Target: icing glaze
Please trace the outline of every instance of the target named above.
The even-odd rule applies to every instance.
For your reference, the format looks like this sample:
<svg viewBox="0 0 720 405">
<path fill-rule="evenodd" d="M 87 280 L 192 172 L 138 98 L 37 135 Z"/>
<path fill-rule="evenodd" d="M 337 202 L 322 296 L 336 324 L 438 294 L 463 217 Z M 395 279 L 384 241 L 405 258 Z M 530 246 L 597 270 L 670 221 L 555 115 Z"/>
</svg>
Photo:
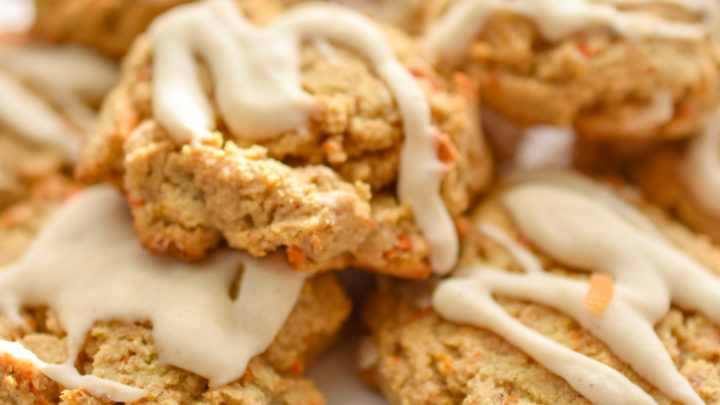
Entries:
<svg viewBox="0 0 720 405">
<path fill-rule="evenodd" d="M 512 163 L 515 168 L 522 170 L 526 170 L 542 168 L 568 168 L 572 166 L 574 155 L 574 148 L 576 139 L 576 135 L 572 128 L 568 128 L 545 125 L 537 125 L 526 128 L 521 137 L 518 145 L 516 155 Z"/>
<path fill-rule="evenodd" d="M 518 14 L 530 19 L 535 23 L 543 36 L 552 41 L 556 41 L 581 30 L 599 26 L 607 27 L 629 38 L 661 38 L 685 40 L 697 40 L 705 37 L 717 23 L 718 5 L 712 0 L 668 0 L 660 2 L 676 5 L 704 16 L 703 21 L 698 23 L 672 22 L 648 13 L 620 11 L 615 5 L 646 3 L 656 3 L 659 1 L 640 0 L 622 1 L 562 0 L 460 0 L 449 9 L 446 14 L 431 26 L 425 37 L 425 43 L 429 50 L 441 60 L 446 60 L 451 64 L 459 62 L 465 53 L 467 48 L 482 29 L 486 20 L 496 11 L 503 10 Z"/>
<path fill-rule="evenodd" d="M 81 140 L 80 134 L 91 126 L 94 121 L 95 113 L 85 102 L 97 103 L 115 82 L 116 70 L 111 62 L 85 49 L 75 46 L 49 47 L 37 45 L 28 45 L 20 46 L 0 44 L 0 91 L 4 96 L 0 101 L 0 121 L 12 131 L 35 142 L 59 149 L 72 161 L 76 160 Z M 33 89 L 28 88 L 25 83 L 32 83 Z"/>
<path fill-rule="evenodd" d="M 523 325 L 507 313 L 493 298 L 494 294 L 538 303 L 567 314 L 607 345 L 611 351 L 667 396 L 688 405 L 704 403 L 686 379 L 679 373 L 661 341 L 654 332 L 654 325 L 666 315 L 672 303 L 685 310 L 698 311 L 720 324 L 720 280 L 707 269 L 669 243 L 641 214 L 597 184 L 574 175 L 549 175 L 537 173 L 517 180 L 501 195 L 501 201 L 522 234 L 549 256 L 573 268 L 604 273 L 614 278 L 615 294 L 607 307 L 597 315 L 582 305 L 589 288 L 587 281 L 547 273 L 525 258 L 529 253 L 517 253 L 525 249 L 518 245 L 509 249 L 525 269 L 525 273 L 513 273 L 484 265 L 460 269 L 456 276 L 440 283 L 433 297 L 433 304 L 440 314 L 453 321 L 468 323 L 488 329 L 503 337 L 562 378 L 594 404 L 655 404 L 653 399 L 616 370 L 565 347 Z M 511 242 L 500 230 L 486 224 L 481 228 L 486 235 L 508 247 Z"/>
<path fill-rule="evenodd" d="M 302 4 L 288 9 L 284 15 L 270 25 L 257 27 L 248 22 L 230 0 L 212 0 L 178 7 L 156 19 L 149 29 L 153 50 L 153 111 L 156 118 L 180 144 L 203 136 L 216 128 L 213 109 L 197 78 L 196 54 L 206 62 L 214 78 L 216 106 L 233 135 L 253 140 L 265 140 L 304 126 L 312 103 L 311 96 L 302 90 L 299 64 L 299 48 L 302 41 L 320 38 L 349 47 L 364 56 L 391 90 L 402 114 L 405 138 L 402 148 L 398 178 L 398 194 L 401 201 L 411 204 L 415 219 L 431 246 L 431 264 L 435 272 L 442 274 L 449 272 L 457 259 L 458 243 L 455 228 L 440 195 L 443 167 L 437 156 L 437 144 L 431 127 L 429 106 L 424 94 L 412 75 L 397 59 L 382 31 L 361 14 L 335 4 L 325 3 Z"/>
<path fill-rule="evenodd" d="M 686 185 L 692 196 L 703 209 L 713 216 L 720 218 L 720 110 L 717 110 L 707 122 L 702 132 L 691 141 L 684 164 L 683 173 Z"/>
<path fill-rule="evenodd" d="M 130 322 L 148 320 L 153 324 L 153 338 L 161 362 L 186 369 L 209 379 L 211 386 L 221 385 L 241 377 L 250 358 L 264 351 L 270 344 L 292 310 L 306 277 L 304 273 L 293 271 L 281 256 L 272 256 L 259 259 L 238 251 L 220 251 L 201 263 L 185 263 L 172 258 L 153 255 L 142 249 L 133 232 L 123 197 L 110 187 L 101 185 L 82 191 L 61 209 L 41 232 L 23 258 L 0 271 L 0 309 L 16 324 L 21 324 L 20 308 L 26 305 L 46 305 L 55 310 L 67 335 L 68 361 L 60 366 L 42 366 L 48 376 L 73 388 L 84 388 L 96 395 L 105 395 L 119 401 L 131 395 L 139 395 L 137 390 L 127 387 L 120 390 L 117 384 L 105 380 L 91 379 L 79 375 L 73 366 L 88 331 L 96 320 L 115 320 Z M 230 297 L 230 289 L 242 268 L 238 297 Z"/>
</svg>

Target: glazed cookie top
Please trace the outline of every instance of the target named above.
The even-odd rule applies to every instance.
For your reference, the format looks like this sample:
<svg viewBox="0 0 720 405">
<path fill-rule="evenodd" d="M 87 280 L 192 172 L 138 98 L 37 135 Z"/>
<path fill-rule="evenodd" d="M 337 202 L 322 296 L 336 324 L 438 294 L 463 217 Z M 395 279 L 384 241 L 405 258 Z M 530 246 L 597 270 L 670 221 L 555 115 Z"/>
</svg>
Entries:
<svg viewBox="0 0 720 405">
<path fill-rule="evenodd" d="M 441 18 L 431 26 L 425 38 L 427 46 L 439 59 L 452 63 L 458 63 L 466 53 L 471 41 L 476 37 L 491 14 L 501 11 L 517 14 L 527 18 L 534 22 L 545 38 L 551 41 L 556 41 L 585 29 L 597 27 L 608 27 L 619 34 L 631 38 L 653 38 L 679 40 L 701 40 L 711 33 L 718 22 L 719 14 L 718 4 L 712 0 L 698 0 L 688 1 L 678 0 L 662 1 L 698 16 L 697 22 L 675 21 L 667 20 L 657 14 L 632 10 L 624 11 L 617 6 L 627 6 L 650 5 L 657 2 L 653 0 L 633 1 L 609 1 L 575 0 L 563 2 L 548 0 L 524 0 L 518 1 L 496 0 L 461 0 L 453 3 Z"/>
<path fill-rule="evenodd" d="M 536 173 L 517 177 L 499 196 L 500 202 L 522 236 L 549 257 L 574 269 L 593 272 L 591 277 L 570 277 L 562 272 L 550 271 L 526 248 L 499 228 L 487 223 L 480 224 L 480 232 L 504 246 L 522 267 L 520 274 L 481 264 L 461 267 L 451 277 L 440 283 L 434 294 L 433 305 L 441 315 L 451 320 L 486 328 L 501 336 L 562 378 L 591 402 L 601 404 L 654 404 L 655 400 L 626 377 L 614 369 L 563 346 L 523 325 L 503 310 L 492 296 L 497 295 L 539 303 L 567 314 L 607 345 L 614 354 L 627 363 L 639 374 L 670 398 L 688 404 L 704 404 L 687 380 L 680 373 L 652 327 L 669 312 L 671 303 L 684 310 L 700 312 L 720 324 L 717 293 L 720 281 L 708 268 L 671 243 L 643 214 L 602 186 L 582 177 L 565 173 Z"/>
<path fill-rule="evenodd" d="M 550 1 L 522 1 L 439 0 L 423 3 L 423 43 L 438 63 L 451 70 L 460 69 L 479 81 L 485 108 L 519 127 L 542 123 L 563 126 L 573 126 L 579 135 L 588 139 L 642 141 L 687 137 L 698 131 L 720 97 L 718 74 L 718 3 L 712 0 L 682 1 L 609 1 L 575 0 L 561 3 Z"/>
<path fill-rule="evenodd" d="M 1 309 L 17 327 L 25 323 L 19 311 L 26 305 L 46 305 L 55 310 L 67 336 L 68 357 L 64 364 L 46 364 L 16 343 L 0 342 L 0 350 L 35 364 L 44 374 L 68 388 L 84 388 L 96 396 L 106 396 L 114 401 L 129 402 L 144 397 L 142 390 L 93 376 L 79 374 L 74 365 L 88 331 L 96 321 L 115 320 L 130 322 L 145 320 L 152 322 L 152 335 L 161 362 L 188 370 L 207 378 L 214 387 L 241 378 L 250 358 L 266 351 L 293 308 L 307 276 L 293 270 L 279 257 L 254 258 L 245 253 L 227 250 L 216 253 L 201 263 L 187 264 L 174 259 L 152 255 L 143 249 L 133 234 L 126 204 L 120 194 L 105 184 L 81 191 L 62 207 L 40 233 L 21 259 L 3 268 L 0 273 Z"/>
<path fill-rule="evenodd" d="M 450 271 L 458 255 L 458 238 L 453 220 L 489 182 L 491 163 L 479 129 L 473 81 L 459 74 L 452 84 L 426 63 L 415 42 L 398 31 L 381 26 L 354 11 L 332 3 L 299 4 L 285 10 L 274 2 L 216 0 L 179 6 L 156 19 L 125 60 L 123 80 L 102 108 L 107 122 L 86 145 L 79 173 L 85 179 L 123 179 L 128 198 L 138 203 L 133 212 L 142 242 L 157 253 L 171 253 L 187 260 L 199 259 L 222 238 L 233 248 L 244 249 L 258 256 L 285 247 L 290 260 L 303 270 L 322 271 L 352 266 L 379 270 L 392 267 L 402 276 L 425 277 L 432 269 L 439 274 Z M 248 212 L 217 208 L 256 199 L 261 209 L 248 206 Z M 396 267 L 386 265 L 389 260 L 406 260 Z M 191 184 L 188 188 L 178 183 L 181 177 Z M 188 199 L 180 202 L 178 192 Z"/>
<path fill-rule="evenodd" d="M 457 256 L 458 243 L 454 225 L 440 195 L 443 165 L 439 158 L 431 125 L 430 110 L 422 90 L 412 75 L 398 60 L 383 34 L 373 23 L 346 9 L 331 4 L 309 4 L 293 7 L 280 19 L 263 28 L 255 27 L 238 14 L 232 2 L 217 0 L 206 3 L 188 6 L 162 16 L 150 26 L 150 35 L 154 51 L 153 111 L 156 118 L 170 133 L 177 143 L 199 142 L 216 128 L 214 112 L 202 90 L 193 56 L 199 53 L 209 66 L 215 81 L 215 95 L 220 113 L 234 136 L 252 140 L 262 140 L 278 136 L 286 131 L 305 126 L 312 105 L 310 96 L 301 89 L 299 66 L 299 46 L 302 41 L 316 36 L 354 49 L 367 59 L 392 92 L 402 115 L 405 137 L 402 147 L 397 187 L 400 200 L 412 204 L 415 220 L 430 243 L 432 267 L 439 273 L 446 273 L 452 267 Z"/>
<path fill-rule="evenodd" d="M 0 125 L 8 132 L 34 143 L 61 151 L 69 162 L 75 162 L 78 157 L 82 134 L 93 124 L 95 115 L 90 105 L 96 105 L 115 82 L 117 71 L 111 62 L 89 51 L 77 46 L 53 46 L 37 44 L 10 44 L 0 43 L 0 90 L 4 96 L 0 104 Z"/>
</svg>

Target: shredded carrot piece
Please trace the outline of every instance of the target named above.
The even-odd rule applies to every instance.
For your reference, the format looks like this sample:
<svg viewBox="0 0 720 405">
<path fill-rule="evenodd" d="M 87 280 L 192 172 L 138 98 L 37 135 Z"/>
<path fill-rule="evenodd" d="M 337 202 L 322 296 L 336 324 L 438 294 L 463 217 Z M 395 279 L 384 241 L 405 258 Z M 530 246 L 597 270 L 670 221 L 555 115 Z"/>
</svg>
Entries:
<svg viewBox="0 0 720 405">
<path fill-rule="evenodd" d="M 583 302 L 583 306 L 595 314 L 601 314 L 611 301 L 614 295 L 614 286 L 613 279 L 608 275 L 597 273 L 593 273 L 590 279 L 589 289 Z"/>
<path fill-rule="evenodd" d="M 470 234 L 472 230 L 470 222 L 466 217 L 459 217 L 454 220 L 456 230 L 458 234 L 458 236 L 463 237 L 464 237 Z"/>
<path fill-rule="evenodd" d="M 326 140 L 328 141 L 324 141 L 321 145 L 321 148 L 326 152 L 332 153 L 333 152 L 338 152 L 340 149 L 338 144 L 334 141 Z"/>
<path fill-rule="evenodd" d="M 377 226 L 376 225 L 374 221 L 370 220 L 368 220 L 367 223 L 367 227 L 373 229 Z"/>
<path fill-rule="evenodd" d="M 410 73 L 416 78 L 424 82 L 429 84 L 432 90 L 438 90 L 439 87 L 437 83 L 429 77 L 423 72 L 415 68 L 409 68 Z"/>
<path fill-rule="evenodd" d="M 304 260 L 304 254 L 300 248 L 296 245 L 292 245 L 287 249 L 287 253 L 288 259 L 293 267 L 293 268 L 298 269 L 302 267 Z"/>
<path fill-rule="evenodd" d="M 143 200 L 139 198 L 129 195 L 127 196 L 128 203 L 129 203 L 131 207 L 136 208 L 142 207 L 145 204 Z"/>
<path fill-rule="evenodd" d="M 248 382 L 248 383 L 252 383 L 254 381 L 254 377 L 250 370 L 246 370 L 245 374 L 244 375 L 244 380 Z"/>
<path fill-rule="evenodd" d="M 579 332 L 575 331 L 573 331 L 570 336 L 570 339 L 573 340 L 579 340 L 583 337 L 582 336 Z"/>
<path fill-rule="evenodd" d="M 386 251 L 383 253 L 383 257 L 387 260 L 391 260 L 395 259 L 398 255 L 398 251 L 396 249 L 393 249 Z"/>
<path fill-rule="evenodd" d="M 408 251 L 412 249 L 412 242 L 409 235 L 405 233 L 402 233 L 398 238 L 396 244 L 397 249 Z"/>
<path fill-rule="evenodd" d="M 291 367 L 289 371 L 290 374 L 294 375 L 298 375 L 304 372 L 305 368 L 304 363 L 300 360 L 296 360 Z"/>
<path fill-rule="evenodd" d="M 451 163 L 456 162 L 459 158 L 459 154 L 453 143 L 448 135 L 438 131 L 437 136 L 437 153 L 439 160 L 445 163 Z"/>
<path fill-rule="evenodd" d="M 597 54 L 597 51 L 585 41 L 581 40 L 579 40 L 575 42 L 576 48 L 586 57 L 590 58 Z"/>
<path fill-rule="evenodd" d="M 506 399 L 505 404 L 507 405 L 520 403 L 518 397 L 514 394 L 512 394 Z"/>
</svg>

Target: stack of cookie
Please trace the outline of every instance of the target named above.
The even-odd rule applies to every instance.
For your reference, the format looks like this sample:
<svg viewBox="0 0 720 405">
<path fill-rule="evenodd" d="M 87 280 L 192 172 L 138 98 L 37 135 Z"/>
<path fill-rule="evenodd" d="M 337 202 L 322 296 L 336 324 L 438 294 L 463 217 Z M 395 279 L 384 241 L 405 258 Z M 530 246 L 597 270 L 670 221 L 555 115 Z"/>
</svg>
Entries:
<svg viewBox="0 0 720 405">
<path fill-rule="evenodd" d="M 358 351 L 358 377 L 394 404 L 498 403 L 503 404 L 698 404 L 720 402 L 720 178 L 719 5 L 714 0 L 640 1 L 578 0 L 466 0 L 309 2 L 286 0 L 36 1 L 36 24 L 27 36 L 4 36 L 0 46 L 0 342 L 0 398 L 6 403 L 323 404 L 326 398 L 303 373 L 313 359 L 338 340 L 352 305 L 335 273 L 340 270 L 375 273 L 375 287 L 355 305 L 361 316 L 349 320 L 366 331 Z"/>
</svg>

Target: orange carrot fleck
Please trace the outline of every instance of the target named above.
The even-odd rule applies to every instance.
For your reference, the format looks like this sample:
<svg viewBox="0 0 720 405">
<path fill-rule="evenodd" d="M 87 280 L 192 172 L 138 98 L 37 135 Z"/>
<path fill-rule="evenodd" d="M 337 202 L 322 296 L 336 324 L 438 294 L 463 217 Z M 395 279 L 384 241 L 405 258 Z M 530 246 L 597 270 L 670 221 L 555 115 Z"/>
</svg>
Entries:
<svg viewBox="0 0 720 405">
<path fill-rule="evenodd" d="M 136 208 L 142 207 L 144 205 L 144 201 L 142 199 L 129 195 L 127 196 L 128 203 L 129 203 L 131 207 Z"/>
<path fill-rule="evenodd" d="M 463 237 L 469 235 L 472 229 L 470 223 L 468 219 L 464 217 L 459 217 L 455 219 L 455 225 L 458 236 Z"/>
<path fill-rule="evenodd" d="M 293 268 L 298 269 L 302 267 L 304 260 L 304 254 L 300 248 L 296 245 L 292 245 L 287 249 L 287 253 L 288 259 L 293 267 Z"/>
<path fill-rule="evenodd" d="M 570 339 L 573 340 L 579 340 L 583 337 L 582 336 L 579 332 L 575 331 L 573 331 L 570 336 Z"/>
<path fill-rule="evenodd" d="M 367 227 L 373 229 L 377 226 L 376 225 L 374 221 L 370 220 L 368 220 L 367 223 Z"/>
<path fill-rule="evenodd" d="M 321 148 L 326 152 L 330 153 L 337 152 L 340 150 L 338 145 L 337 142 L 336 142 L 329 140 L 325 141 L 321 144 Z"/>
<path fill-rule="evenodd" d="M 589 288 L 582 305 L 595 314 L 600 314 L 608 306 L 614 295 L 614 286 L 613 279 L 607 275 L 599 273 L 593 273 L 590 279 Z"/>
<path fill-rule="evenodd" d="M 506 405 L 515 404 L 519 403 L 519 401 L 518 397 L 514 394 L 512 394 L 506 399 L 505 404 Z"/>
<path fill-rule="evenodd" d="M 246 370 L 246 371 L 244 375 L 244 380 L 248 382 L 248 383 L 252 383 L 254 379 L 254 377 L 250 371 L 251 370 Z"/>
<path fill-rule="evenodd" d="M 437 83 L 429 77 L 423 72 L 415 68 L 409 68 L 410 73 L 415 77 L 420 80 L 421 80 L 429 84 L 432 89 L 433 90 L 437 90 L 439 87 Z"/>
<path fill-rule="evenodd" d="M 423 72 L 415 68 L 408 68 L 409 71 L 414 77 L 419 78 L 425 78 L 426 76 Z"/>
<path fill-rule="evenodd" d="M 448 134 L 443 133 L 438 131 L 437 136 L 437 153 L 439 160 L 445 163 L 450 163 L 455 162 L 459 159 L 459 154 Z"/>
<path fill-rule="evenodd" d="M 383 253 L 383 257 L 387 260 L 391 260 L 395 259 L 398 255 L 398 254 L 397 250 L 393 249 L 386 251 Z"/>
<path fill-rule="evenodd" d="M 398 238 L 395 246 L 399 249 L 401 250 L 408 251 L 412 249 L 412 242 L 409 235 L 405 233 L 402 233 Z"/>
<path fill-rule="evenodd" d="M 305 368 L 305 367 L 302 361 L 298 359 L 294 362 L 289 371 L 290 374 L 295 375 L 299 375 L 304 372 Z"/>
<path fill-rule="evenodd" d="M 516 242 L 520 245 L 524 247 L 528 247 L 531 245 L 530 241 L 526 238 L 523 236 L 521 235 L 516 238 Z"/>
<path fill-rule="evenodd" d="M 579 40 L 575 42 L 576 48 L 586 57 L 590 58 L 596 55 L 597 51 L 585 41 L 583 40 Z"/>
</svg>

